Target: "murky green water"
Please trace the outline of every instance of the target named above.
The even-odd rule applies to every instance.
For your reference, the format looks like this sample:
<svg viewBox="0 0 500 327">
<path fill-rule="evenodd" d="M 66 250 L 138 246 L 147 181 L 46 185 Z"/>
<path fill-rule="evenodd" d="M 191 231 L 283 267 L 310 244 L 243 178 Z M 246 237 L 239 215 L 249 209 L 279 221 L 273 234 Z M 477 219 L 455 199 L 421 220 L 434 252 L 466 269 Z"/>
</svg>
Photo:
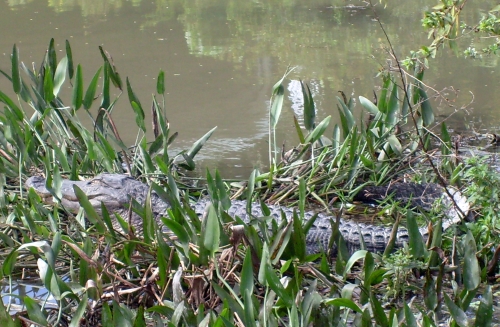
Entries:
<svg viewBox="0 0 500 327">
<path fill-rule="evenodd" d="M 350 95 L 372 97 L 372 90 L 380 86 L 380 80 L 375 77 L 379 69 L 386 64 L 386 42 L 371 10 L 351 6 L 363 6 L 363 2 L 335 0 L 286 1 L 282 0 L 254 1 L 223 0 L 201 1 L 186 0 L 128 1 L 16 1 L 0 2 L 0 68 L 9 71 L 12 45 L 16 43 L 25 62 L 40 62 L 50 39 L 54 37 L 59 49 L 63 50 L 65 39 L 71 40 L 75 61 L 86 68 L 84 78 L 87 84 L 101 61 L 97 46 L 102 45 L 112 56 L 121 76 L 128 76 L 144 107 L 149 106 L 159 68 L 166 72 L 168 118 L 174 131 L 179 131 L 178 148 L 185 148 L 215 125 L 218 129 L 202 153 L 203 165 L 218 166 L 226 177 L 245 177 L 252 167 L 267 164 L 267 109 L 272 87 L 290 65 L 297 67 L 287 83 L 290 94 L 279 128 L 279 137 L 290 146 L 295 144 L 292 115 L 301 113 L 299 79 L 309 82 L 316 100 L 320 117 L 337 116 L 336 99 L 339 89 Z M 496 90 L 500 77 L 496 57 L 478 61 L 457 57 L 447 49 L 442 49 L 427 74 L 425 82 L 445 95 L 451 102 L 435 102 L 440 119 L 458 111 L 447 123 L 457 130 L 463 130 L 474 122 L 474 127 L 497 132 L 500 120 L 497 110 L 499 96 Z M 403 1 L 389 0 L 386 7 L 377 3 L 376 10 L 400 56 L 405 57 L 410 51 L 430 43 L 420 24 L 423 9 L 436 5 L 437 1 Z M 120 136 L 132 144 L 137 136 L 132 112 L 125 95 L 112 116 L 119 126 Z M 461 17 L 471 24 L 496 1 L 467 2 L 466 16 Z M 480 40 L 465 39 L 461 44 L 481 47 Z M 0 82 L 1 90 L 10 87 L 2 75 Z"/>
</svg>

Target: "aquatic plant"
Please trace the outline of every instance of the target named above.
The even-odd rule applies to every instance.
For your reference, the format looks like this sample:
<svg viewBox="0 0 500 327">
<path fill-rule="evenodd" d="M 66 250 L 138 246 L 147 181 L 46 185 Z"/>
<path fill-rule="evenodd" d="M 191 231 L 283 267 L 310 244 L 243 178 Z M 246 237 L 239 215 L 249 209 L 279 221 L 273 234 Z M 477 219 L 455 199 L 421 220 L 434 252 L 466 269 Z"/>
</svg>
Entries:
<svg viewBox="0 0 500 327">
<path fill-rule="evenodd" d="M 66 42 L 66 55 L 58 62 L 52 39 L 39 71 L 32 71 L 20 62 L 17 47 L 13 48 L 11 73 L 2 72 L 12 83 L 18 104 L 1 91 L 0 98 L 5 108 L 0 117 L 0 168 L 2 172 L 2 210 L 7 219 L 0 232 L 2 266 L 0 274 L 12 286 L 17 278 L 29 272 L 39 279 L 53 297 L 56 307 L 49 306 L 46 300 L 22 297 L 27 310 L 14 317 L 9 316 L 10 304 L 0 306 L 0 321 L 7 326 L 25 324 L 51 325 L 210 326 L 306 326 L 313 324 L 383 326 L 408 325 L 438 326 L 441 311 L 448 310 L 451 325 L 465 326 L 469 324 L 466 312 L 477 294 L 483 277 L 481 263 L 477 257 L 477 240 L 471 232 L 453 240 L 454 250 L 449 256 L 438 216 L 430 244 L 425 244 L 418 232 L 415 214 L 410 210 L 404 211 L 410 236 L 409 247 L 391 257 L 361 250 L 349 256 L 334 226 L 332 242 L 336 242 L 339 252 L 334 264 L 325 252 L 307 256 L 303 240 L 310 222 L 303 219 L 306 202 L 313 199 L 325 204 L 333 197 L 342 197 L 346 202 L 362 180 L 379 184 L 407 172 L 409 160 L 429 157 L 425 152 L 436 134 L 432 130 L 432 109 L 421 83 L 408 85 L 403 93 L 394 76 L 386 75 L 376 103 L 360 96 L 359 103 L 372 117 L 365 122 L 356 121 L 353 114 L 354 101 L 339 97 L 340 125 L 334 127 L 331 138 L 325 137 L 329 118 L 316 124 L 314 102 L 306 84 L 302 83 L 307 117 L 304 134 L 296 119 L 296 129 L 302 144 L 291 155 L 264 174 L 253 171 L 245 187 L 237 190 L 250 201 L 264 197 L 271 201 L 298 201 L 298 209 L 291 222 L 266 224 L 265 217 L 256 217 L 255 223 L 247 224 L 226 214 L 230 190 L 218 173 L 207 172 L 206 193 L 213 201 L 203 221 L 189 207 L 190 196 L 201 196 L 183 186 L 175 158 L 182 159 L 180 169 L 193 169 L 194 157 L 214 130 L 210 131 L 189 149 L 172 157 L 166 150 L 175 139 L 167 122 L 164 106 L 153 95 L 154 141 L 147 143 L 144 111 L 127 78 L 125 86 L 111 58 L 101 47 L 103 62 L 84 93 L 82 67 L 74 67 L 70 45 Z M 102 216 L 96 213 L 85 194 L 76 193 L 82 209 L 75 216 L 58 203 L 61 174 L 74 178 L 83 175 L 94 175 L 101 171 L 124 171 L 123 163 L 133 176 L 140 175 L 159 196 L 169 201 L 172 207 L 161 220 L 173 233 L 164 235 L 155 221 L 149 201 L 134 211 L 143 218 L 144 233 L 141 239 L 135 235 L 124 217 L 102 210 Z M 122 89 L 126 89 L 130 104 L 135 113 L 139 134 L 136 146 L 130 149 L 122 142 L 112 116 Z M 44 171 L 56 203 L 48 208 L 34 191 L 22 189 L 22 180 L 38 169 Z M 487 286 L 476 312 L 475 326 L 486 326 L 491 322 L 492 302 L 491 288 Z M 463 168 L 444 157 L 439 172 L 459 180 Z M 60 94 L 68 76 L 72 91 L 70 105 L 66 106 Z M 440 146 L 443 153 L 451 151 L 449 137 L 443 124 Z M 425 303 L 407 302 L 407 296 L 423 288 Z M 93 125 L 90 130 L 77 118 L 82 112 L 91 118 Z M 160 71 L 156 92 L 162 97 L 166 88 Z M 431 179 L 429 169 L 423 164 L 421 180 Z M 96 98 L 99 75 L 103 78 L 101 94 Z M 111 86 L 119 90 L 116 98 L 111 99 Z M 470 184 L 480 174 L 465 175 Z M 274 97 L 276 110 L 281 110 L 280 100 Z M 447 284 L 452 286 L 451 299 L 445 290 Z M 121 228 L 114 229 L 112 219 L 119 221 Z M 410 119 L 417 123 L 408 127 L 404 123 Z M 424 76 L 417 70 L 417 81 Z M 285 185 L 284 178 L 294 181 Z M 284 191 L 276 189 L 284 184 Z"/>
</svg>

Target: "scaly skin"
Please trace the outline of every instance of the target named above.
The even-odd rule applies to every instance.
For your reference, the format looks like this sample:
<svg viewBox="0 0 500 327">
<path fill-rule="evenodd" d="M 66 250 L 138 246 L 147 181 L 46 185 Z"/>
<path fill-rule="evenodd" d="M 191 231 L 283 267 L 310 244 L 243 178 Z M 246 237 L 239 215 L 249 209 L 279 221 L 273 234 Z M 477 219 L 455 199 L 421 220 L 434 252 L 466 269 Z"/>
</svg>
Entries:
<svg viewBox="0 0 500 327">
<path fill-rule="evenodd" d="M 74 192 L 73 185 L 77 186 L 85 193 L 95 210 L 100 214 L 102 202 L 110 213 L 115 212 L 126 218 L 128 211 L 126 207 L 130 202 L 131 197 L 143 206 L 149 189 L 149 186 L 134 179 L 128 175 L 112 174 L 102 174 L 86 181 L 75 181 L 63 180 L 60 188 L 61 200 L 62 205 L 72 212 L 78 212 L 80 205 Z M 393 193 L 393 200 L 400 201 L 403 206 L 410 201 L 413 207 L 421 207 L 428 210 L 433 202 L 444 194 L 444 189 L 436 184 L 428 184 L 422 185 L 410 183 L 400 183 L 387 187 L 370 187 L 364 189 L 354 198 L 366 202 L 375 202 L 382 199 L 387 195 Z M 383 252 L 387 246 L 391 233 L 391 229 L 385 227 L 353 222 L 348 220 L 340 219 L 339 230 L 346 242 L 348 248 L 351 253 L 360 248 L 360 240 L 362 235 L 367 250 L 374 252 Z M 322 248 L 327 250 L 332 232 L 330 220 L 335 221 L 335 217 L 320 213 L 306 236 L 307 253 L 317 253 Z M 54 202 L 52 196 L 45 186 L 46 182 L 44 178 L 37 176 L 32 176 L 26 182 L 26 187 L 34 189 L 36 193 L 42 197 L 44 202 L 50 204 Z M 162 200 L 156 193 L 152 191 L 151 198 L 151 206 L 156 222 L 166 230 L 160 219 L 166 212 L 170 205 Z M 232 217 L 239 216 L 244 222 L 250 222 L 250 216 L 246 211 L 246 201 L 233 200 L 231 206 L 227 212 Z M 280 222 L 282 211 L 289 220 L 293 214 L 293 208 L 274 205 L 270 205 L 271 216 Z M 406 229 L 400 228 L 397 233 L 395 246 L 399 247 L 408 242 L 408 233 Z M 191 205 L 199 216 L 204 213 L 209 200 L 203 199 Z M 139 234 L 142 232 L 142 219 L 133 213 L 132 222 Z M 263 217 L 261 206 L 255 202 L 252 206 L 252 217 Z M 316 213 L 310 212 L 305 212 L 305 219 L 309 219 Z M 425 239 L 428 231 L 424 228 L 420 228 L 420 232 Z M 449 209 L 448 216 L 454 213 Z"/>
</svg>

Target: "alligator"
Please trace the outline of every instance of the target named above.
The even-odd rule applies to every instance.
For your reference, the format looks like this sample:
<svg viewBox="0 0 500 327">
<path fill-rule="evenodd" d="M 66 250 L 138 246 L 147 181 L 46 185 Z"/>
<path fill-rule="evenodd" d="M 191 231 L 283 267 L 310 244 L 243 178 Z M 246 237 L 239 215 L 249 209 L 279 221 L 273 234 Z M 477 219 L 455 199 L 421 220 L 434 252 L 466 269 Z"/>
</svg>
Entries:
<svg viewBox="0 0 500 327">
<path fill-rule="evenodd" d="M 116 174 L 101 174 L 91 179 L 83 181 L 63 180 L 60 187 L 60 203 L 68 210 L 75 213 L 81 208 L 74 191 L 74 186 L 78 186 L 86 195 L 95 210 L 100 214 L 102 203 L 110 213 L 117 213 L 124 217 L 128 216 L 128 207 L 133 197 L 140 205 L 144 205 L 150 187 L 128 175 Z M 457 191 L 449 187 L 446 193 L 444 188 L 436 184 L 394 183 L 389 186 L 373 186 L 362 189 L 353 199 L 367 203 L 375 203 L 389 196 L 400 204 L 430 210 L 434 202 L 441 197 L 442 207 L 447 221 L 443 224 L 444 228 L 460 220 L 460 214 L 468 211 L 468 204 L 465 198 Z M 388 244 L 392 230 L 388 227 L 355 222 L 341 218 L 339 224 L 339 230 L 345 241 L 348 249 L 351 253 L 360 248 L 362 243 L 361 237 L 364 241 L 365 249 L 374 252 L 383 252 Z M 335 223 L 336 218 L 323 213 L 315 213 L 307 210 L 304 215 L 304 219 L 310 219 L 316 214 L 318 215 L 306 236 L 307 253 L 318 253 L 322 249 L 328 251 L 332 234 L 332 218 Z M 247 213 L 247 202 L 240 200 L 231 200 L 231 206 L 226 212 L 233 217 L 237 216 L 247 223 L 254 217 L 263 217 L 260 203 L 253 203 L 251 215 Z M 55 202 L 51 193 L 46 187 L 46 180 L 39 176 L 32 176 L 26 181 L 25 186 L 33 189 L 42 198 L 45 203 L 51 204 Z M 165 215 L 170 205 L 159 197 L 157 193 L 151 192 L 151 206 L 154 217 L 160 226 L 166 231 L 160 218 Z M 287 219 L 291 219 L 294 209 L 289 207 L 277 205 L 268 205 L 273 218 L 281 222 L 283 212 Z M 399 227 L 394 247 L 401 247 L 408 242 L 408 230 Z M 191 205 L 192 209 L 200 216 L 204 214 L 210 199 L 201 199 Z M 139 235 L 142 231 L 142 219 L 132 212 L 132 224 Z M 418 229 L 424 238 L 428 238 L 428 231 L 425 227 Z M 453 202 L 459 206 L 460 210 L 456 210 Z M 452 202 L 450 196 L 454 197 Z"/>
</svg>

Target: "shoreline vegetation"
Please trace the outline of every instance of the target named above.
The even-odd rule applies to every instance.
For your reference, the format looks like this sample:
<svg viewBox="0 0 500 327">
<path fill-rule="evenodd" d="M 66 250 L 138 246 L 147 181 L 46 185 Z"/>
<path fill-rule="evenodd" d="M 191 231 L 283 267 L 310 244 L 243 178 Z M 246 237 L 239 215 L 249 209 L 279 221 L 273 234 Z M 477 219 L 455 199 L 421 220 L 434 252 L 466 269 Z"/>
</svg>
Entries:
<svg viewBox="0 0 500 327">
<path fill-rule="evenodd" d="M 0 90 L 3 111 L 0 115 L 0 206 L 5 219 L 0 225 L 1 276 L 10 299 L 18 296 L 10 291 L 18 279 L 38 280 L 49 291 L 57 307 L 40 298 L 21 297 L 26 309 L 11 316 L 11 303 L 0 304 L 1 326 L 304 326 L 321 325 L 344 326 L 437 326 L 442 323 L 452 326 L 490 326 L 493 322 L 493 283 L 498 277 L 498 258 L 500 254 L 497 214 L 500 203 L 500 174 L 490 168 L 484 158 L 462 155 L 460 141 L 451 137 L 445 122 L 436 122 L 423 77 L 429 56 L 407 59 L 405 69 L 389 47 L 398 69 L 382 71 L 382 87 L 374 102 L 364 97 L 349 99 L 341 92 L 338 98 L 339 123 L 329 130 L 330 117 L 319 119 L 308 85 L 302 82 L 304 101 L 304 126 L 294 119 L 300 145 L 285 153 L 276 145 L 275 132 L 283 105 L 285 75 L 274 85 L 269 118 L 269 172 L 252 171 L 247 181 L 226 183 L 217 172 L 207 171 L 206 178 L 196 186 L 186 184 L 183 173 L 195 169 L 195 157 L 216 129 L 210 130 L 188 149 L 173 155 L 167 151 L 178 135 L 169 126 L 165 101 L 164 71 L 160 71 L 151 103 L 153 139 L 148 141 L 144 109 L 127 77 L 124 82 L 107 51 L 99 48 L 104 63 L 86 85 L 80 65 L 74 65 L 70 43 L 66 42 L 64 57 L 58 58 L 53 39 L 38 70 L 29 69 L 20 59 L 17 46 L 13 45 L 11 72 L 0 71 L 12 84 L 17 102 Z M 442 231 L 443 214 L 437 203 L 431 213 L 411 209 L 387 199 L 376 210 L 363 208 L 365 216 L 409 229 L 409 245 L 393 252 L 372 253 L 362 249 L 351 255 L 340 249 L 334 260 L 326 252 L 306 256 L 302 240 L 309 224 L 302 219 L 308 204 L 337 212 L 354 211 L 352 196 L 366 185 L 386 185 L 395 180 L 456 186 L 469 200 L 473 209 L 462 222 Z M 67 211 L 60 202 L 49 206 L 32 190 L 23 189 L 24 180 L 31 175 L 44 175 L 54 199 L 61 199 L 60 187 L 63 177 L 75 180 L 105 172 L 126 172 L 148 184 L 156 191 L 168 194 L 172 208 L 167 212 L 174 236 L 167 242 L 154 220 L 149 203 L 137 212 L 144 220 L 144 238 L 137 238 L 127 225 L 128 217 L 117 217 L 111 211 L 97 215 L 83 194 L 78 197 L 83 208 L 77 215 Z M 298 209 L 290 226 L 236 223 L 224 211 L 231 198 L 270 203 L 285 203 Z M 123 143 L 113 119 L 115 104 L 126 96 L 135 115 L 138 131 L 137 142 L 132 148 Z M 204 220 L 197 217 L 188 205 L 199 197 L 209 197 L 213 203 Z M 418 231 L 418 225 L 428 224 L 432 236 L 425 243 Z M 343 241 L 333 223 L 332 241 L 342 250 Z M 85 128 L 79 118 L 82 114 L 91 118 L 93 129 Z M 124 230 L 109 229 L 111 219 L 120 219 Z M 60 94 L 63 88 L 71 88 L 70 101 L 63 102 Z M 367 117 L 355 118 L 353 113 L 354 106 L 362 107 Z M 443 43 L 432 43 L 437 50 Z"/>
</svg>

